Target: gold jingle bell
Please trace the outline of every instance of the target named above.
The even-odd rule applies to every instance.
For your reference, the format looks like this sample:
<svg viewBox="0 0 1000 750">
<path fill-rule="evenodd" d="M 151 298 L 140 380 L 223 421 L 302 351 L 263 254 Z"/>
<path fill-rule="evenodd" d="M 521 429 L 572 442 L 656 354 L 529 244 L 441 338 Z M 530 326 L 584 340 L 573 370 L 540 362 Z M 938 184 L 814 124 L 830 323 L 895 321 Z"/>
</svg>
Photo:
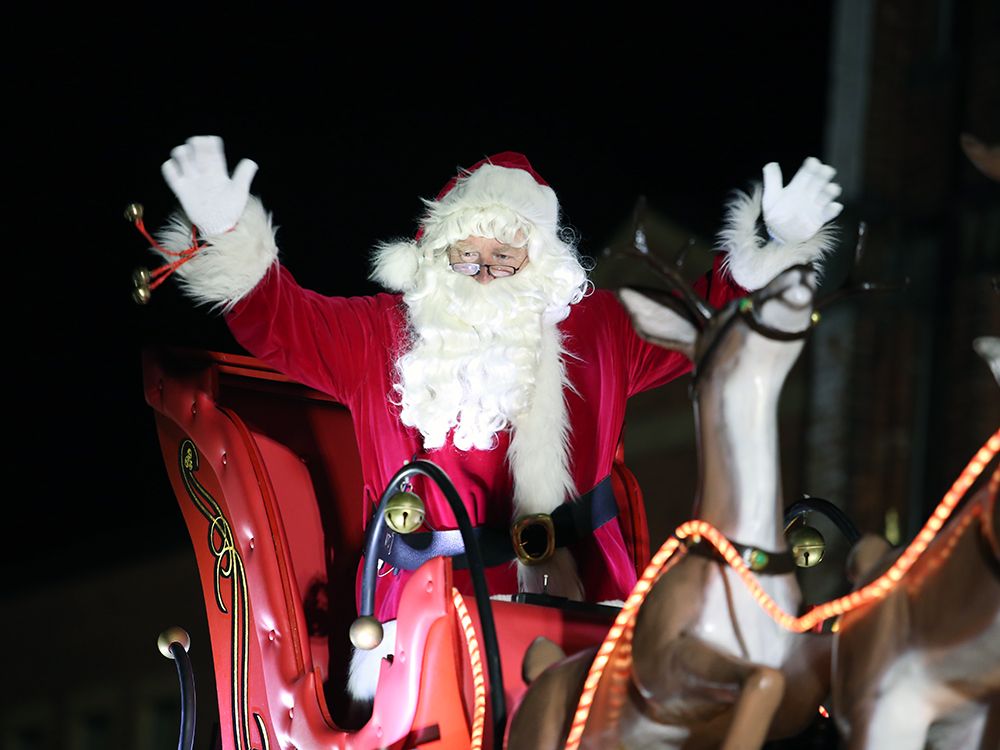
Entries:
<svg viewBox="0 0 1000 750">
<path fill-rule="evenodd" d="M 136 223 L 143 218 L 144 210 L 143 205 L 139 203 L 130 203 L 126 208 L 124 214 L 127 220 L 132 223 Z"/>
<path fill-rule="evenodd" d="M 390 529 L 399 534 L 408 534 L 418 529 L 423 523 L 425 516 L 425 506 L 420 497 L 408 491 L 402 491 L 396 493 L 387 500 L 384 512 L 386 523 Z"/>
<path fill-rule="evenodd" d="M 822 535 L 816 528 L 805 525 L 800 525 L 788 532 L 786 538 L 792 552 L 797 567 L 808 568 L 817 565 L 823 559 L 825 551 L 825 541 Z"/>
<path fill-rule="evenodd" d="M 350 640 L 355 647 L 361 650 L 371 650 L 375 648 L 382 642 L 383 636 L 383 628 L 378 619 L 372 616 L 361 616 L 356 619 L 350 627 L 349 632 Z"/>
<path fill-rule="evenodd" d="M 133 300 L 138 304 L 144 305 L 148 303 L 151 297 L 151 290 L 150 285 L 151 279 L 151 275 L 148 269 L 144 268 L 138 268 L 133 272 L 132 279 L 134 288 L 132 294 Z"/>
</svg>

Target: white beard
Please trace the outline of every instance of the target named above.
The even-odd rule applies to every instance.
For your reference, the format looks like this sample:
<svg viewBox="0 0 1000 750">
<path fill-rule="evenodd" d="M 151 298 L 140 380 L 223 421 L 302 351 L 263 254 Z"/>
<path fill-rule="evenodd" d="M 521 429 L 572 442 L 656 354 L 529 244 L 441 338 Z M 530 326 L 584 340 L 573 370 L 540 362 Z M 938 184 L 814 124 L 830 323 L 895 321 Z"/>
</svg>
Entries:
<svg viewBox="0 0 1000 750">
<path fill-rule="evenodd" d="M 529 409 L 533 401 L 542 340 L 542 318 L 547 302 L 527 268 L 515 276 L 483 284 L 451 271 L 445 264 L 423 270 L 417 290 L 405 296 L 412 330 L 411 348 L 397 360 L 397 392 L 401 421 L 420 430 L 426 449 L 443 447 L 451 430 L 454 445 L 461 450 L 489 450 L 497 445 L 497 433 L 511 426 Z"/>
<path fill-rule="evenodd" d="M 508 455 L 514 480 L 513 518 L 527 514 L 549 513 L 577 492 L 569 469 L 569 427 L 563 389 L 572 387 L 565 378 L 562 342 L 557 325 L 584 294 L 585 273 L 577 262 L 542 257 L 540 262 L 533 261 L 514 276 L 484 284 L 452 272 L 445 262 L 426 264 L 420 269 L 415 289 L 404 296 L 410 316 L 412 338 L 409 350 L 397 360 L 397 393 L 401 421 L 420 430 L 426 449 L 444 446 L 450 433 L 454 447 L 463 450 L 495 448 L 500 430 L 513 429 Z M 562 548 L 546 563 L 530 566 L 518 564 L 519 590 L 582 599 L 584 594 L 571 553 Z"/>
</svg>

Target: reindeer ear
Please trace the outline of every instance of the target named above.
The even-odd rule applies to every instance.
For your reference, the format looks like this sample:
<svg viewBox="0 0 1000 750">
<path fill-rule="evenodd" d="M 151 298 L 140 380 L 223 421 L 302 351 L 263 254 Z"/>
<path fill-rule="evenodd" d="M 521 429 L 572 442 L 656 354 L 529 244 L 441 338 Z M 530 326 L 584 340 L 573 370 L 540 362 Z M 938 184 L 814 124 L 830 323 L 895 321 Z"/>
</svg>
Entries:
<svg viewBox="0 0 1000 750">
<path fill-rule="evenodd" d="M 998 384 L 1000 384 L 1000 337 L 988 336 L 981 336 L 974 339 L 973 345 L 974 350 L 985 360 Z"/>
<path fill-rule="evenodd" d="M 645 294 L 630 288 L 623 288 L 618 291 L 618 297 L 629 314 L 633 325 L 640 337 L 662 347 L 679 351 L 692 359 L 698 330 L 686 317 L 672 307 L 655 300 Z"/>
</svg>

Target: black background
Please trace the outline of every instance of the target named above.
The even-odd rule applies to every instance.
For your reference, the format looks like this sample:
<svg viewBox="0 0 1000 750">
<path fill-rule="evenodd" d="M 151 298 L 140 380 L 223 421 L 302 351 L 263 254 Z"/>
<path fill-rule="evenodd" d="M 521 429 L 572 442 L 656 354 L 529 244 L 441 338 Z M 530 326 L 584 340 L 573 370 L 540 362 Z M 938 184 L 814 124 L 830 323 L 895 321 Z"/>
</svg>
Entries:
<svg viewBox="0 0 1000 750">
<path fill-rule="evenodd" d="M 596 255 L 644 194 L 654 207 L 697 231 L 714 235 L 728 191 L 759 178 L 762 164 L 776 159 L 789 177 L 805 156 L 822 154 L 829 70 L 830 2 L 767 4 L 702 3 L 582 17 L 578 12 L 559 18 L 511 5 L 404 17 L 387 7 L 360 18 L 356 9 L 266 12 L 253 6 L 229 15 L 173 6 L 139 17 L 133 7 L 107 19 L 59 17 L 59 35 L 46 27 L 25 32 L 23 52 L 7 56 L 15 134 L 8 142 L 9 227 L 7 317 L 11 441 L 3 574 L 7 591 L 111 564 L 110 540 L 131 539 L 133 560 L 190 544 L 161 462 L 151 412 L 143 401 L 139 355 L 143 346 L 162 342 L 240 352 L 216 315 L 192 307 L 169 282 L 142 308 L 130 300 L 132 269 L 154 263 L 141 236 L 122 216 L 128 202 L 143 202 L 148 226 L 155 229 L 176 206 L 159 173 L 172 148 L 194 134 L 222 135 L 232 165 L 245 156 L 261 165 L 252 187 L 274 214 L 284 261 L 303 284 L 328 294 L 368 293 L 367 254 L 376 241 L 412 234 L 422 197 L 432 197 L 457 168 L 501 150 L 522 150 L 555 189 L 585 253 Z"/>
</svg>

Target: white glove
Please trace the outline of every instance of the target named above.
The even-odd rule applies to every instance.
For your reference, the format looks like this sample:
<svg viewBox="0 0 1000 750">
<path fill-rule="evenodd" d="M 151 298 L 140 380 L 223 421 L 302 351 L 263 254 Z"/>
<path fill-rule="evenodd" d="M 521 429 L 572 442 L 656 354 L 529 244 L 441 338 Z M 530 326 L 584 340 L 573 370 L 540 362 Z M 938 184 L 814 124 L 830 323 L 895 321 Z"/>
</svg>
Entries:
<svg viewBox="0 0 1000 750">
<path fill-rule="evenodd" d="M 810 239 L 826 223 L 838 216 L 843 209 L 843 205 L 834 201 L 841 193 L 841 187 L 832 181 L 837 171 L 813 157 L 808 157 L 787 186 L 782 187 L 782 175 L 780 167 L 775 161 L 763 167 L 763 189 L 762 206 L 763 216 L 768 232 L 773 239 L 783 244 L 800 243 Z"/>
<path fill-rule="evenodd" d="M 222 139 L 216 136 L 197 136 L 188 139 L 186 143 L 172 150 L 170 159 L 162 164 L 161 169 L 163 176 L 189 218 L 202 234 L 208 236 L 224 233 L 236 225 L 248 202 L 250 186 L 259 165 L 248 159 L 241 160 L 231 178 L 228 172 Z"/>
</svg>

